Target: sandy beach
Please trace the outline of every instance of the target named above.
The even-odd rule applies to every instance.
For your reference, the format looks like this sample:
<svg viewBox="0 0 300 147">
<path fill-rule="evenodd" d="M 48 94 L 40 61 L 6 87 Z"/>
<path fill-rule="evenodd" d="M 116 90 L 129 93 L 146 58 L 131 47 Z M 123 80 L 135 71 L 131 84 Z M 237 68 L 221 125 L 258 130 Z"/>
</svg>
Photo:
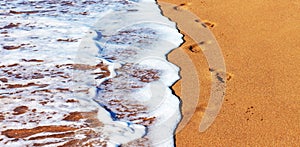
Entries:
<svg viewBox="0 0 300 147">
<path fill-rule="evenodd" d="M 300 51 L 300 29 L 298 24 L 300 23 L 300 5 L 299 1 L 255 1 L 243 2 L 236 0 L 223 1 L 219 0 L 211 1 L 189 0 L 177 1 L 179 0 L 159 0 L 158 3 L 163 2 L 179 5 L 197 15 L 202 20 L 211 21 L 214 25 L 210 28 L 217 40 L 222 50 L 225 61 L 228 74 L 231 78 L 227 80 L 226 94 L 222 108 L 218 116 L 210 127 L 205 132 L 201 133 L 198 131 L 200 122 L 205 110 L 210 93 L 210 74 L 208 69 L 208 65 L 201 51 L 196 53 L 188 50 L 187 46 L 193 43 L 189 37 L 185 36 L 186 41 L 181 47 L 192 60 L 198 72 L 200 83 L 200 91 L 199 102 L 197 108 L 188 124 L 176 134 L 176 147 L 182 147 L 187 146 L 191 147 L 206 146 L 299 146 L 300 138 L 300 93 L 299 89 L 300 85 L 299 77 Z M 173 86 L 176 93 L 180 96 L 181 80 Z M 169 56 L 170 61 L 175 62 L 177 54 L 171 53 Z M 186 99 L 182 99 L 184 108 Z M 168 16 L 167 12 L 163 13 Z"/>
<path fill-rule="evenodd" d="M 175 139 L 177 147 L 222 146 L 300 146 L 300 71 L 300 40 L 300 2 L 295 0 L 287 1 L 271 1 L 263 0 L 247 1 L 229 0 L 225 1 L 217 0 L 210 1 L 196 0 L 158 0 L 158 4 L 165 2 L 176 5 L 169 10 L 162 6 L 163 14 L 171 19 L 182 9 L 201 18 L 190 20 L 214 35 L 220 47 L 222 55 L 206 47 L 216 43 L 208 39 L 201 42 L 192 40 L 191 33 L 208 35 L 194 27 L 180 29 L 180 22 L 189 23 L 188 17 L 176 22 L 186 42 L 169 54 L 167 59 L 181 68 L 181 79 L 172 86 L 174 92 L 168 88 L 177 80 L 179 68 L 170 67 L 164 55 L 182 42 L 181 37 L 174 24 L 163 16 L 154 1 L 124 0 L 104 0 L 99 3 L 92 1 L 1 1 L 0 20 L 0 106 L 0 139 L 0 146 L 158 146 L 173 146 L 172 134 L 182 112 L 183 119 L 177 128 Z M 217 81 L 222 85 L 216 90 L 225 96 L 220 112 L 210 127 L 203 132 L 199 131 L 200 123 L 204 116 L 211 95 L 211 84 Z M 217 66 L 211 67 L 210 61 L 223 62 L 218 60 L 207 60 L 210 51 L 209 58 L 222 56 L 226 65 L 226 73 Z M 181 97 L 181 104 L 177 98 L 172 92 Z M 226 92 L 220 91 L 224 86 L 226 82 Z M 190 28 L 189 34 L 183 31 Z M 164 75 L 170 71 L 174 74 Z M 178 105 L 182 106 L 180 111 Z"/>
</svg>

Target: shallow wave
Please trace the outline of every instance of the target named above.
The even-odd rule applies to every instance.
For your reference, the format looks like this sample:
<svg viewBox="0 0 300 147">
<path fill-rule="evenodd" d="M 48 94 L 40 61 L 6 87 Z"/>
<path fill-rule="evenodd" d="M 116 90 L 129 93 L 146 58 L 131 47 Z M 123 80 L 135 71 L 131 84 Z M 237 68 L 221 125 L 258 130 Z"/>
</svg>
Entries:
<svg viewBox="0 0 300 147">
<path fill-rule="evenodd" d="M 1 19 L 0 26 L 1 57 L 0 66 L 0 104 L 5 107 L 0 107 L 0 146 L 39 146 L 43 145 L 52 146 L 68 146 L 72 145 L 89 146 L 114 146 L 118 145 L 127 146 L 173 146 L 173 134 L 177 124 L 180 120 L 179 101 L 169 88 L 179 78 L 178 74 L 179 68 L 168 62 L 165 55 L 182 43 L 182 36 L 176 28 L 174 23 L 162 16 L 159 9 L 154 0 L 144 0 L 138 1 L 134 0 L 64 1 L 27 1 L 20 0 L 14 1 L 1 2 L 1 8 L 0 15 Z"/>
</svg>

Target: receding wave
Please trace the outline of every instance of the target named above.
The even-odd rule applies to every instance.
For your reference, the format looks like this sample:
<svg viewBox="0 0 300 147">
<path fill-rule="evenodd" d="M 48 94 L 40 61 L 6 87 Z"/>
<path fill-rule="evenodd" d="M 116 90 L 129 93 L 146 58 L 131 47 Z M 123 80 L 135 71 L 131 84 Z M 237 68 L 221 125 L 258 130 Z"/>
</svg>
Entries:
<svg viewBox="0 0 300 147">
<path fill-rule="evenodd" d="M 0 111 L 0 146 L 143 146 L 174 146 L 173 133 L 181 117 L 178 98 L 173 94 L 169 88 L 179 78 L 178 73 L 180 69 L 166 60 L 166 54 L 182 43 L 182 36 L 176 28 L 175 24 L 162 15 L 154 0 L 118 0 L 52 1 L 41 0 L 35 1 L 18 0 L 1 2 L 0 19 L 0 48 L 0 102 L 1 106 Z"/>
</svg>

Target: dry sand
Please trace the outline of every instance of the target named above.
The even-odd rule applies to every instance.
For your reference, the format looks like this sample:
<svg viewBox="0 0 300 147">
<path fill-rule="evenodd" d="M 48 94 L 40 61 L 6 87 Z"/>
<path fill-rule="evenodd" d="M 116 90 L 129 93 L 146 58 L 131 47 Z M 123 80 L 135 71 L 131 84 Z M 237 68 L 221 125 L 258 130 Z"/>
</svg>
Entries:
<svg viewBox="0 0 300 147">
<path fill-rule="evenodd" d="M 202 134 L 198 130 L 201 118 L 202 117 L 209 97 L 210 85 L 210 74 L 208 70 L 208 66 L 204 56 L 201 52 L 195 53 L 189 51 L 186 46 L 192 43 L 191 38 L 185 37 L 186 42 L 182 48 L 189 56 L 193 61 L 197 69 L 201 87 L 201 91 L 197 108 L 192 118 L 186 126 L 176 134 L 176 143 L 177 147 L 220 146 L 300 146 L 300 71 L 300 25 L 300 2 L 295 0 L 287 1 L 275 1 L 259 0 L 251 1 L 229 0 L 224 1 L 222 0 L 204 1 L 200 0 L 159 0 L 159 2 L 169 2 L 177 5 L 184 4 L 189 4 L 184 7 L 204 20 L 208 20 L 215 23 L 215 26 L 211 28 L 222 50 L 225 60 L 227 71 L 233 77 L 227 83 L 227 89 L 224 102 L 221 111 L 211 127 Z M 181 80 L 174 87 L 176 93 L 180 96 Z M 175 62 L 177 54 L 172 53 L 168 56 L 171 61 Z M 188 99 L 183 99 L 183 109 L 186 107 L 184 102 Z M 165 16 L 169 15 L 165 12 Z"/>
</svg>

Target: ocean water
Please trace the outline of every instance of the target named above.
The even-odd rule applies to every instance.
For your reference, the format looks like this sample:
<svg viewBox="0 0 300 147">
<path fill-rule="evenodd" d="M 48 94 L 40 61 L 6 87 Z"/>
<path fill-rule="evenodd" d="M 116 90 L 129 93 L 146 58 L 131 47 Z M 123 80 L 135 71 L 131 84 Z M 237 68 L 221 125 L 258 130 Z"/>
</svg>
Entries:
<svg viewBox="0 0 300 147">
<path fill-rule="evenodd" d="M 178 97 L 172 94 L 170 87 L 179 77 L 179 68 L 166 60 L 166 54 L 183 43 L 182 36 L 178 31 L 174 22 L 161 15 L 161 11 L 154 0 L 69 0 L 65 1 L 55 0 L 15 0 L 11 1 L 0 1 L 0 109 L 0 146 L 138 146 L 174 146 L 173 136 L 177 125 L 181 118 Z"/>
</svg>

